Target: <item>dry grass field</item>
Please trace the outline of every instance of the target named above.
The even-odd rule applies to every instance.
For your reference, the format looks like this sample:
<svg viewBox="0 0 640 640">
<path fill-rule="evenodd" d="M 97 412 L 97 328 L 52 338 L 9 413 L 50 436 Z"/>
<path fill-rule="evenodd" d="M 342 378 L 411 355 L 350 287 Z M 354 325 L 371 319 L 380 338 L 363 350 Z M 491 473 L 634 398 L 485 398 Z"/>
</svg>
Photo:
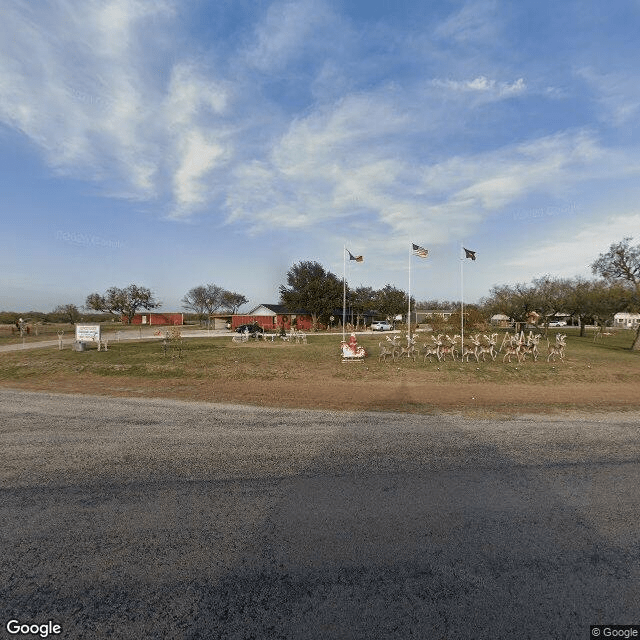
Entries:
<svg viewBox="0 0 640 640">
<path fill-rule="evenodd" d="M 403 360 L 395 363 L 378 361 L 378 342 L 385 339 L 383 335 L 359 337 L 369 355 L 364 362 L 341 363 L 338 335 L 311 334 L 307 345 L 278 342 L 232 343 L 231 337 L 184 339 L 180 350 L 172 346 L 165 354 L 160 340 L 112 343 L 106 353 L 93 347 L 84 352 L 50 348 L 0 353 L 0 385 L 13 388 L 135 397 L 147 396 L 273 406 L 357 410 L 389 410 L 425 413 L 442 410 L 471 414 L 492 412 L 505 413 L 528 411 L 637 409 L 640 405 L 640 353 L 630 351 L 632 332 L 621 332 L 594 342 L 591 335 L 580 338 L 575 330 L 562 330 L 568 337 L 566 362 L 546 362 L 546 341 L 542 341 L 539 361 L 502 363 L 502 353 L 495 361 L 479 362 Z M 55 329 L 48 338 L 57 336 Z"/>
</svg>

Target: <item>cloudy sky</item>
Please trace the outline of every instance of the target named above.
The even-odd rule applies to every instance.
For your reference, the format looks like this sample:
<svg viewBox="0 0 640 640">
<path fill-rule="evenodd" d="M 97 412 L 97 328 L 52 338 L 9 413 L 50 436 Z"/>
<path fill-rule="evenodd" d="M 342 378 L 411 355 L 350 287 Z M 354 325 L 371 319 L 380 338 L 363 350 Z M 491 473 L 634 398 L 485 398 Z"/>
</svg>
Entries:
<svg viewBox="0 0 640 640">
<path fill-rule="evenodd" d="M 460 246 L 476 250 L 478 260 L 464 262 L 464 300 L 477 302 L 495 284 L 526 282 L 541 275 L 590 275 L 589 264 L 612 243 L 630 235 L 640 242 L 640 0 L 615 1 L 399 0 L 199 0 L 58 0 L 52 3 L 4 0 L 0 25 L 0 197 L 1 218 L 0 310 L 47 310 L 64 303 L 83 304 L 87 294 L 133 283 L 150 287 L 168 310 L 180 310 L 180 299 L 192 286 L 212 282 L 248 296 L 251 305 L 274 301 L 292 263 L 314 259 L 341 277 L 344 247 L 366 259 L 347 268 L 350 285 L 408 287 L 411 242 L 429 249 L 428 259 L 411 259 L 411 292 L 418 299 L 460 299 Z"/>
</svg>

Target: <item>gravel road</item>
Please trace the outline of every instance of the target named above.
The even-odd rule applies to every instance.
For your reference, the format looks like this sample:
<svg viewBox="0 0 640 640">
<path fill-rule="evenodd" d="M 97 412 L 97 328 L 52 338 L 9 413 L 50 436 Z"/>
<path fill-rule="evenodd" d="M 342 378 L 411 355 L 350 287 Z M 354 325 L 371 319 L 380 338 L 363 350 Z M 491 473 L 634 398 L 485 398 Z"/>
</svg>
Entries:
<svg viewBox="0 0 640 640">
<path fill-rule="evenodd" d="M 589 624 L 640 623 L 640 414 L 634 413 L 519 417 L 506 420 L 471 419 L 460 416 L 284 410 L 151 399 L 124 399 L 0 390 L 0 536 L 3 551 L 0 561 L 0 637 L 40 637 L 8 634 L 6 623 L 60 625 L 59 638 L 288 638 L 303 639 L 450 638 L 589 638 Z"/>
</svg>

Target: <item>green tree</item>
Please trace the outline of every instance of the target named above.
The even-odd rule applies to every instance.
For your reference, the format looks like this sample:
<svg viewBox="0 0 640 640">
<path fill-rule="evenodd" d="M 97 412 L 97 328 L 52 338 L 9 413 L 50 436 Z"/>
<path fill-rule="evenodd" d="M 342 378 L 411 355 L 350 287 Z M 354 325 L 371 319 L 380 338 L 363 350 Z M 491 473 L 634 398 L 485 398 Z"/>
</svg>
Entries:
<svg viewBox="0 0 640 640">
<path fill-rule="evenodd" d="M 636 311 L 640 308 L 640 245 L 631 246 L 632 237 L 626 237 L 621 241 L 611 245 L 608 252 L 601 254 L 591 265 L 592 272 L 597 274 L 611 282 L 620 282 L 626 284 L 631 293 L 626 306 L 627 310 Z M 640 322 L 631 349 L 640 351 Z M 622 308 L 617 311 L 625 310 Z"/>
<path fill-rule="evenodd" d="M 391 321 L 396 315 L 405 314 L 408 310 L 408 300 L 407 293 L 389 284 L 376 292 L 375 299 L 375 308 L 381 314 Z M 412 309 L 415 302 L 412 297 Z"/>
<path fill-rule="evenodd" d="M 349 301 L 356 315 L 356 326 L 358 326 L 364 314 L 373 311 L 375 308 L 376 292 L 372 287 L 364 286 L 360 286 L 350 292 Z"/>
<path fill-rule="evenodd" d="M 132 284 L 123 289 L 111 286 L 104 295 L 97 293 L 89 294 L 86 299 L 85 305 L 87 309 L 110 313 L 119 316 L 125 315 L 130 323 L 139 309 L 151 310 L 160 307 L 161 303 L 155 300 L 154 296 L 148 288 Z"/>
<path fill-rule="evenodd" d="M 311 315 L 314 329 L 317 328 L 318 322 L 322 320 L 327 321 L 335 309 L 342 308 L 343 300 L 343 281 L 334 274 L 325 270 L 321 263 L 310 261 L 302 261 L 291 267 L 287 273 L 287 284 L 279 286 L 280 302 L 292 312 L 298 312 L 305 311 Z"/>
</svg>

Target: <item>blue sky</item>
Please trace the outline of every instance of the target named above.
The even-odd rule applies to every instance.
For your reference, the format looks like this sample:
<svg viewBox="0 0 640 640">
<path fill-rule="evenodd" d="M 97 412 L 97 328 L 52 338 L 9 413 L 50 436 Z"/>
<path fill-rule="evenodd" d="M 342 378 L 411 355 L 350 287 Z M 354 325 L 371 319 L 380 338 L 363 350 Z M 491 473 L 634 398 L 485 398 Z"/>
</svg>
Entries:
<svg viewBox="0 0 640 640">
<path fill-rule="evenodd" d="M 429 259 L 413 258 L 411 292 L 418 299 L 460 299 L 460 244 L 477 251 L 478 260 L 464 264 L 464 301 L 478 301 L 495 284 L 526 282 L 541 275 L 590 276 L 589 264 L 612 243 L 630 235 L 640 240 L 640 43 L 640 1 L 512 2 L 498 0 L 413 2 L 311 0 L 272 2 L 267 0 L 159 1 L 60 0 L 56 2 L 4 2 L 0 24 L 0 202 L 2 229 L 0 310 L 48 310 L 59 304 L 82 304 L 89 293 L 134 283 L 152 288 L 167 310 L 181 310 L 180 298 L 192 287 L 211 282 L 246 295 L 250 306 L 278 300 L 278 288 L 292 263 L 314 259 L 341 277 L 344 245 L 366 261 L 348 266 L 349 284 L 381 287 L 388 283 L 407 290 L 411 242 L 429 248 Z"/>
</svg>

